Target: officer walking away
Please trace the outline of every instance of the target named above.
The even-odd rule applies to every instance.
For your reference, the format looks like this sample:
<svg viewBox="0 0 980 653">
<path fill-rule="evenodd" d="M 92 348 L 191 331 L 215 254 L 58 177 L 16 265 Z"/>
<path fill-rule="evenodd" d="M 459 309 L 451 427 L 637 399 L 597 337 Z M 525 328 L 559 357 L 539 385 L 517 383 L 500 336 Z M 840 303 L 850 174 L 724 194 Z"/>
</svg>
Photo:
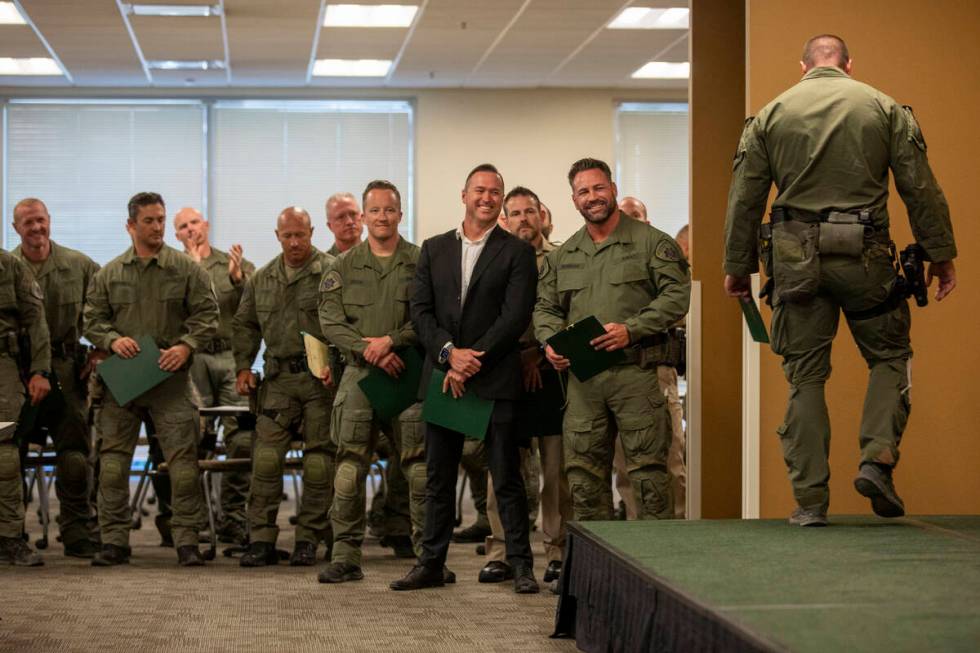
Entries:
<svg viewBox="0 0 980 653">
<path fill-rule="evenodd" d="M 341 350 L 348 364 L 338 385 L 332 419 L 332 440 L 338 445 L 334 500 L 331 514 L 334 537 L 331 564 L 320 573 L 319 582 L 332 583 L 363 579 L 361 564 L 365 526 L 366 476 L 379 433 L 383 430 L 394 447 L 390 455 L 399 459 L 408 477 L 411 509 L 411 523 L 386 525 L 386 539 L 402 557 L 415 557 L 412 536 L 419 541 L 424 523 L 426 472 L 420 402 L 406 409 L 398 420 L 381 420 L 358 384 L 374 367 L 396 379 L 405 371 L 404 350 L 419 344 L 409 314 L 409 296 L 420 249 L 399 236 L 398 225 L 402 217 L 400 193 L 392 183 L 376 179 L 367 185 L 362 197 L 368 240 L 354 247 L 333 263 L 320 283 L 319 314 L 324 336 Z"/>
<path fill-rule="evenodd" d="M 627 360 L 583 382 L 569 374 L 568 403 L 563 422 L 565 465 L 577 520 L 608 520 L 613 518 L 611 475 L 615 432 L 623 441 L 627 468 L 641 518 L 671 518 L 674 514 L 668 458 L 671 435 L 670 418 L 658 383 L 657 366 L 667 358 L 667 330 L 687 313 L 690 296 L 690 278 L 687 263 L 673 239 L 659 230 L 624 216 L 617 204 L 617 190 L 606 162 L 588 158 L 573 163 L 568 175 L 573 201 L 586 224 L 547 257 L 539 275 L 537 304 L 534 313 L 535 338 L 542 343 L 568 325 L 594 314 L 607 332 L 590 342 L 597 350 L 624 351 Z M 569 368 L 569 361 L 547 345 L 544 353 L 557 370 Z"/>
<path fill-rule="evenodd" d="M 84 334 L 95 346 L 130 360 L 140 352 L 136 336 L 151 336 L 161 349 L 158 366 L 173 376 L 122 407 L 109 391 L 104 394 L 97 425 L 100 432 L 98 512 L 103 548 L 91 563 L 96 566 L 111 566 L 127 563 L 130 555 L 129 473 L 142 419 L 151 418 L 172 478 L 173 537 L 180 566 L 197 566 L 205 564 L 198 547 L 198 528 L 203 507 L 197 460 L 199 422 L 188 371 L 191 355 L 214 337 L 218 322 L 218 306 L 207 274 L 188 257 L 164 244 L 166 217 L 164 199 L 154 192 L 135 194 L 128 203 L 128 223 L 134 246 L 95 274 L 84 310 Z"/>
<path fill-rule="evenodd" d="M 282 498 L 284 460 L 292 439 L 303 436 L 303 492 L 296 529 L 295 546 L 289 562 L 293 566 L 314 566 L 318 541 L 332 541 L 328 513 L 332 501 L 336 449 L 329 437 L 330 410 L 334 395 L 329 367 L 322 370 L 308 370 L 302 331 L 323 340 L 317 312 L 319 283 L 334 258 L 312 246 L 313 229 L 308 212 L 299 207 L 288 207 L 279 214 L 275 233 L 284 251 L 248 279 L 233 323 L 233 349 L 237 373 L 237 392 L 245 397 L 257 391 L 257 379 L 251 368 L 263 340 L 265 344 L 264 364 L 265 376 L 259 391 L 255 446 L 253 451 L 252 480 L 247 512 L 251 536 L 249 549 L 239 561 L 242 567 L 257 567 L 279 563 L 275 543 L 278 536 L 277 515 Z"/>
<path fill-rule="evenodd" d="M 802 79 L 747 121 L 736 152 L 726 220 L 725 290 L 732 297 L 750 296 L 750 275 L 757 271 L 760 252 L 772 285 L 766 287 L 773 306 L 772 349 L 783 358 L 783 369 L 792 389 L 784 422 L 778 429 L 797 507 L 788 521 L 805 527 L 827 524 L 830 426 L 823 388 L 830 373 L 831 348 L 841 311 L 871 372 L 859 432 L 861 460 L 854 488 L 869 499 L 877 516 L 900 517 L 906 510 L 893 485 L 892 472 L 899 459 L 898 446 L 910 412 L 910 316 L 906 288 L 917 279 L 897 276 L 887 210 L 889 168 L 906 207 L 917 244 L 907 252 L 930 262 L 928 275 L 918 292 L 920 302 L 926 301 L 925 286 L 938 277 L 937 301 L 955 289 L 955 247 L 947 202 L 928 164 L 925 141 L 911 109 L 850 76 L 852 64 L 844 41 L 826 33 L 806 41 L 801 62 Z M 772 183 L 778 188 L 769 223 L 759 228 Z"/>
<path fill-rule="evenodd" d="M 30 401 L 32 406 L 38 406 L 50 391 L 50 339 L 44 313 L 43 295 L 29 267 L 8 252 L 0 249 L 0 422 L 15 422 L 19 420 L 24 401 Z M 24 530 L 23 482 L 18 445 L 13 431 L 0 434 L 0 560 L 16 566 L 43 566 L 43 560 L 22 537 Z M 16 362 L 19 355 L 18 335 L 26 331 L 30 341 L 28 380 L 26 398 L 21 372 Z"/>
<path fill-rule="evenodd" d="M 218 301 L 218 334 L 197 351 L 191 364 L 191 378 L 204 406 L 237 406 L 248 405 L 235 390 L 235 358 L 231 352 L 231 323 L 245 287 L 245 280 L 255 273 L 255 266 L 242 256 L 242 245 L 234 245 L 226 252 L 211 246 L 210 235 L 211 225 L 197 209 L 183 208 L 173 217 L 177 240 L 184 244 L 184 252 L 207 272 Z M 224 542 L 244 544 L 248 541 L 245 531 L 245 502 L 251 475 L 247 472 L 223 472 L 221 476 L 221 522 L 217 528 L 218 539 Z M 240 431 L 237 417 L 222 417 L 224 452 L 228 458 L 249 458 L 252 454 L 252 431 Z M 217 435 L 215 419 L 207 419 L 204 425 L 204 440 L 213 448 Z"/>
<path fill-rule="evenodd" d="M 57 519 L 65 556 L 94 558 L 100 546 L 90 536 L 89 525 L 94 515 L 90 501 L 90 435 L 87 406 L 87 383 L 91 368 L 88 349 L 79 342 L 82 330 L 82 310 L 91 281 L 99 266 L 83 253 L 57 244 L 50 239 L 50 216 L 44 203 L 38 198 L 27 198 L 17 203 L 13 209 L 14 227 L 22 242 L 12 253 L 32 269 L 44 295 L 45 315 L 51 339 L 52 378 L 60 387 L 58 404 L 39 412 L 35 427 L 46 426 L 56 449 L 56 468 L 55 489 L 61 511 Z"/>
</svg>

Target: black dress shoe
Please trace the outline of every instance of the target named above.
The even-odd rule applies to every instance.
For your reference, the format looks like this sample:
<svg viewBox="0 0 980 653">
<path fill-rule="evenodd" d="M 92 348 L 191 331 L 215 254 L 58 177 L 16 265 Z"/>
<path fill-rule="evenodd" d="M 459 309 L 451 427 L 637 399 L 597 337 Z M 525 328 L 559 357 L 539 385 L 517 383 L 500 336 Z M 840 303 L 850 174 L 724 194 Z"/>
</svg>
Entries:
<svg viewBox="0 0 980 653">
<path fill-rule="evenodd" d="M 197 545 L 182 545 L 177 548 L 178 564 L 183 567 L 187 567 L 204 566 L 205 562 L 203 557 Z"/>
<path fill-rule="evenodd" d="M 296 543 L 293 551 L 288 562 L 290 566 L 314 566 L 316 563 L 316 545 L 311 542 L 300 541 Z"/>
<path fill-rule="evenodd" d="M 489 562 L 479 573 L 478 580 L 481 583 L 498 583 L 514 578 L 514 571 L 511 566 L 503 562 L 494 560 Z"/>
<path fill-rule="evenodd" d="M 558 579 L 560 576 L 562 568 L 562 561 L 555 560 L 550 562 L 547 567 L 543 577 L 543 583 L 549 583 Z"/>
<path fill-rule="evenodd" d="M 92 560 L 91 565 L 103 567 L 115 566 L 129 563 L 130 547 L 122 547 L 111 544 L 103 544 L 100 552 Z"/>
<path fill-rule="evenodd" d="M 415 552 L 412 543 L 411 537 L 406 535 L 392 536 L 388 535 L 381 538 L 380 542 L 381 546 L 392 548 L 396 557 L 404 559 L 415 558 Z"/>
<path fill-rule="evenodd" d="M 64 545 L 64 555 L 68 557 L 73 557 L 87 559 L 92 559 L 100 552 L 101 548 L 99 544 L 89 539 L 81 539 Z"/>
<path fill-rule="evenodd" d="M 514 565 L 513 574 L 514 572 L 514 592 L 520 594 L 529 594 L 538 593 L 540 589 L 538 584 L 534 577 L 532 568 L 527 562 L 521 562 Z"/>
<path fill-rule="evenodd" d="M 249 546 L 247 552 L 241 556 L 240 563 L 240 567 L 261 567 L 269 565 L 276 565 L 279 561 L 278 553 L 275 548 L 274 544 L 263 542 L 252 542 Z"/>
<path fill-rule="evenodd" d="M 406 576 L 398 580 L 392 581 L 389 586 L 392 590 L 399 591 L 404 591 L 415 590 L 432 587 L 442 587 L 445 583 L 445 569 L 443 568 L 434 570 L 421 564 L 416 564 Z"/>
<path fill-rule="evenodd" d="M 491 529 L 477 524 L 474 524 L 453 534 L 452 540 L 457 543 L 480 543 L 484 541 L 487 536 L 491 535 Z"/>
</svg>

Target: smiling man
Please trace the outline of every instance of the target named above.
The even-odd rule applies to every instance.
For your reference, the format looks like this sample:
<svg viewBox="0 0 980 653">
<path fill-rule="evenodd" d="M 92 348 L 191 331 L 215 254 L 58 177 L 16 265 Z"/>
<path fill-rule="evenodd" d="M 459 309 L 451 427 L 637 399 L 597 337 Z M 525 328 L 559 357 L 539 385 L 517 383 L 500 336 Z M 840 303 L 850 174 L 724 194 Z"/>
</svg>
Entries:
<svg viewBox="0 0 980 653">
<path fill-rule="evenodd" d="M 167 380 L 121 407 L 109 391 L 105 394 L 97 425 L 101 433 L 98 508 L 103 548 L 93 561 L 94 566 L 111 566 L 129 562 L 129 471 L 142 420 L 147 414 L 152 419 L 168 466 L 173 489 L 173 536 L 181 566 L 199 566 L 205 564 L 198 548 L 198 524 L 203 505 L 197 465 L 198 412 L 191 400 L 192 392 L 188 370 L 190 355 L 215 337 L 219 315 L 217 303 L 207 274 L 188 257 L 164 244 L 166 210 L 162 196 L 144 191 L 129 200 L 127 227 L 134 245 L 95 274 L 84 313 L 84 334 L 95 346 L 128 360 L 139 354 L 138 336 L 151 336 L 160 347 L 159 369 L 173 373 Z"/>
<path fill-rule="evenodd" d="M 617 190 L 606 162 L 588 158 L 573 163 L 568 175 L 574 205 L 586 221 L 584 226 L 547 257 L 539 278 L 537 303 L 534 313 L 535 338 L 542 343 L 568 325 L 594 314 L 607 332 L 590 343 L 598 350 L 625 351 L 626 361 L 582 382 L 569 375 L 568 404 L 563 422 L 565 463 L 577 520 L 609 520 L 613 517 L 610 472 L 616 430 L 623 442 L 631 484 L 638 502 L 640 518 L 672 518 L 671 476 L 667 468 L 671 431 L 669 415 L 658 383 L 657 366 L 665 357 L 666 331 L 687 313 L 690 295 L 690 278 L 687 263 L 675 242 L 665 233 L 624 215 L 616 203 Z M 568 369 L 569 361 L 547 346 L 544 354 L 557 370 Z"/>
<path fill-rule="evenodd" d="M 357 245 L 361 242 L 363 227 L 363 218 L 355 197 L 350 193 L 342 192 L 333 194 L 326 202 L 327 228 L 334 236 L 335 241 L 333 246 L 326 252 L 333 256 L 338 256 Z"/>
</svg>

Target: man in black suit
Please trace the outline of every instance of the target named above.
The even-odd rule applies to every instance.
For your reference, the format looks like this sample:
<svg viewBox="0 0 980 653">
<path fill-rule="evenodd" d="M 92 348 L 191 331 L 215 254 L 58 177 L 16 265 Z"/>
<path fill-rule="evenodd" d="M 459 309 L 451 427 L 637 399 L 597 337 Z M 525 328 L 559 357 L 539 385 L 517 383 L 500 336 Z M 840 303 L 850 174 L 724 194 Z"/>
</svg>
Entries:
<svg viewBox="0 0 980 653">
<path fill-rule="evenodd" d="M 535 301 L 537 276 L 534 248 L 496 225 L 504 194 L 504 181 L 495 167 L 485 163 L 469 173 L 462 192 L 465 215 L 461 227 L 424 241 L 417 266 L 410 311 L 417 334 L 427 353 L 421 387 L 426 389 L 434 367 L 447 371 L 443 389 L 457 397 L 467 392 L 495 402 L 486 440 L 488 463 L 506 536 L 507 559 L 514 571 L 514 588 L 517 593 L 536 593 L 539 589 L 533 574 L 526 495 L 520 471 L 518 436 L 515 427 L 516 402 L 523 392 L 519 340 L 529 323 Z M 454 523 L 456 482 L 464 438 L 463 434 L 428 423 L 425 441 L 428 474 L 426 490 L 426 516 L 419 562 L 405 577 L 390 584 L 395 591 L 443 586 L 445 561 Z"/>
</svg>

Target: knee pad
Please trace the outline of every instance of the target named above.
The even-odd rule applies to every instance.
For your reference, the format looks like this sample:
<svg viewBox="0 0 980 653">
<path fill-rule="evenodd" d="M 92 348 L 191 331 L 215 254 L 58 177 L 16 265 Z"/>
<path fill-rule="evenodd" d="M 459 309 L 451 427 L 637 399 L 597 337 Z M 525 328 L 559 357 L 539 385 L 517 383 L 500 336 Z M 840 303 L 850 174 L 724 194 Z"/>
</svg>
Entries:
<svg viewBox="0 0 980 653">
<path fill-rule="evenodd" d="M 305 453 L 303 459 L 303 482 L 305 486 L 318 487 L 325 487 L 329 485 L 330 481 L 327 455 L 320 453 Z"/>
<path fill-rule="evenodd" d="M 88 465 L 86 457 L 80 451 L 67 451 L 59 457 L 57 468 L 58 476 L 61 482 L 66 484 L 87 483 L 88 479 Z"/>
<path fill-rule="evenodd" d="M 170 474 L 172 481 L 173 494 L 176 496 L 185 496 L 192 495 L 197 491 L 198 474 L 196 465 L 185 462 L 178 462 L 170 467 Z"/>
<path fill-rule="evenodd" d="M 99 482 L 101 487 L 128 491 L 128 471 L 125 458 L 124 456 L 112 454 L 103 454 L 100 458 L 100 465 Z"/>
<path fill-rule="evenodd" d="M 20 463 L 20 458 L 18 450 L 15 446 L 7 444 L 5 445 L 0 445 L 0 481 L 19 481 L 21 476 Z"/>
<path fill-rule="evenodd" d="M 256 449 L 253 469 L 255 477 L 261 481 L 274 481 L 282 475 L 282 461 L 276 450 L 271 448 L 262 447 Z"/>
</svg>

